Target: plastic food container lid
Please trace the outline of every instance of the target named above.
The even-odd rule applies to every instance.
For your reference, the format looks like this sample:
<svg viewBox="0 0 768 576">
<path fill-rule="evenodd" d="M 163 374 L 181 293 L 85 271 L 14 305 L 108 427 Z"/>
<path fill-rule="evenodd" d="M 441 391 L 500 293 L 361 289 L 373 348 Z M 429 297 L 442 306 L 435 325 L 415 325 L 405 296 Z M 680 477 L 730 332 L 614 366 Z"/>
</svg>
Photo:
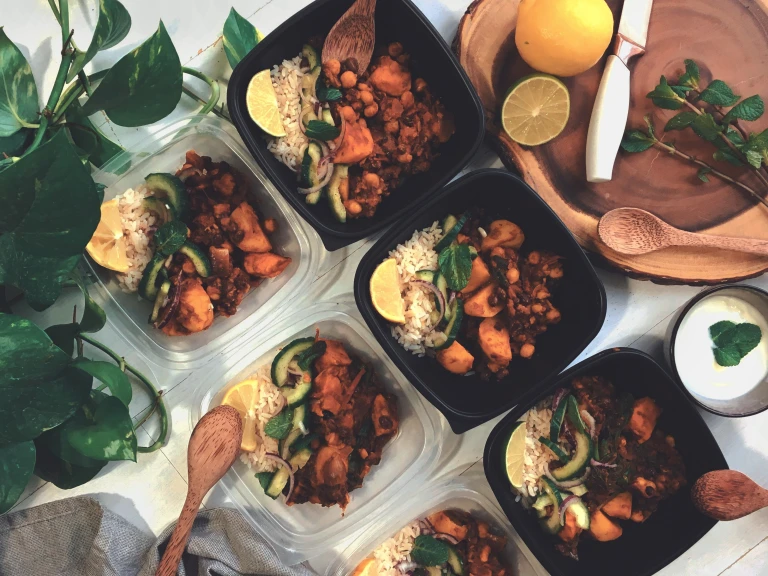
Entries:
<svg viewBox="0 0 768 576">
<path fill-rule="evenodd" d="M 210 370 L 202 379 L 191 410 L 192 426 L 210 409 L 217 405 L 228 387 L 246 379 L 264 364 L 271 362 L 279 348 L 296 338 L 314 336 L 317 328 L 323 337 L 341 340 L 367 362 L 374 366 L 380 384 L 397 395 L 400 424 L 397 436 L 384 448 L 382 460 L 365 479 L 363 486 L 351 493 L 351 500 L 344 514 L 338 507 L 326 508 L 312 504 L 285 506 L 284 497 L 273 500 L 265 495 L 253 471 L 239 459 L 221 481 L 224 490 L 251 525 L 271 543 L 280 559 L 290 566 L 318 555 L 350 535 L 364 523 L 405 493 L 423 485 L 438 459 L 442 448 L 444 431 L 438 413 L 430 407 L 396 369 L 361 322 L 353 304 L 320 303 L 309 307 L 279 323 L 271 333 L 258 342 L 251 340 L 223 359 L 223 363 Z"/>
<path fill-rule="evenodd" d="M 349 545 L 327 569 L 326 576 L 347 576 L 384 541 L 391 537 L 408 524 L 440 510 L 457 509 L 470 513 L 476 518 L 487 521 L 492 528 L 504 534 L 508 540 L 503 556 L 512 576 L 546 575 L 514 531 L 498 506 L 479 491 L 488 486 L 481 474 L 471 474 L 443 479 L 437 483 L 411 491 L 411 496 L 398 506 L 383 510 L 378 519 L 369 525 L 361 535 Z"/>
<path fill-rule="evenodd" d="M 217 353 L 247 332 L 252 335 L 268 327 L 279 312 L 303 299 L 315 277 L 320 259 L 321 244 L 316 233 L 301 223 L 287 204 L 241 144 L 234 128 L 215 117 L 197 115 L 180 120 L 133 148 L 118 155 L 93 175 L 95 181 L 105 185 L 105 201 L 143 183 L 146 175 L 155 172 L 174 172 L 185 162 L 185 154 L 189 149 L 217 161 L 226 161 L 248 180 L 250 195 L 265 216 L 278 219 L 278 229 L 271 237 L 277 252 L 291 258 L 292 262 L 283 274 L 274 279 L 267 280 L 245 297 L 236 314 L 228 318 L 219 316 L 208 330 L 183 337 L 170 337 L 147 323 L 152 304 L 139 300 L 138 294 L 128 294 L 121 291 L 114 273 L 86 259 L 96 280 L 96 297 L 107 312 L 108 321 L 140 351 L 157 364 L 164 365 L 171 363 L 174 369 L 187 369 L 201 366 Z"/>
</svg>

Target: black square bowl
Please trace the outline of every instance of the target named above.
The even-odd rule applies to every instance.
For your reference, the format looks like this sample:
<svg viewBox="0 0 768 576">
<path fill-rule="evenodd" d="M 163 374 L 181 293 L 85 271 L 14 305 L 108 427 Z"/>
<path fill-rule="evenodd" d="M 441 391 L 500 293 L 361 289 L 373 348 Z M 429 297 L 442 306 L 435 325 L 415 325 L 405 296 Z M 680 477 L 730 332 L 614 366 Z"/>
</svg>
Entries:
<svg viewBox="0 0 768 576">
<path fill-rule="evenodd" d="M 389 0 L 378 3 L 375 16 L 377 44 L 399 41 L 412 56 L 412 70 L 414 78 L 423 77 L 455 118 L 456 131 L 450 141 L 440 147 L 439 155 L 428 172 L 409 177 L 381 203 L 373 218 L 348 220 L 344 225 L 335 219 L 325 201 L 310 207 L 296 190 L 298 186 L 295 173 L 281 163 L 268 151 L 263 134 L 248 115 L 245 104 L 247 85 L 253 75 L 296 56 L 310 37 L 325 36 L 351 4 L 351 0 L 317 0 L 285 22 L 257 45 L 235 68 L 228 86 L 228 105 L 233 122 L 255 159 L 285 198 L 318 233 L 328 250 L 335 250 L 368 236 L 409 215 L 456 175 L 466 165 L 482 143 L 485 123 L 482 105 L 471 83 L 445 41 L 415 5 L 410 0 Z"/>
<path fill-rule="evenodd" d="M 517 407 L 496 426 L 485 445 L 484 463 L 486 476 L 499 503 L 516 531 L 548 572 L 555 576 L 648 576 L 658 571 L 680 556 L 707 533 L 717 522 L 700 513 L 692 504 L 689 493 L 691 485 L 702 475 L 712 470 L 727 469 L 728 465 L 714 437 L 694 406 L 666 372 L 648 355 L 635 349 L 619 348 L 604 351 L 577 364 L 527 402 Z M 530 408 L 562 386 L 567 388 L 574 378 L 583 375 L 598 375 L 609 379 L 619 391 L 626 391 L 637 397 L 650 396 L 664 409 L 657 425 L 661 430 L 672 435 L 686 466 L 688 486 L 661 503 L 657 511 L 641 524 L 622 521 L 623 534 L 618 540 L 602 543 L 584 537 L 579 545 L 579 562 L 561 556 L 554 548 L 556 540 L 541 529 L 534 515 L 515 502 L 516 495 L 512 490 L 505 474 L 503 456 L 512 425 Z"/>
<path fill-rule="evenodd" d="M 517 176 L 502 170 L 480 170 L 464 176 L 431 198 L 427 204 L 388 231 L 363 258 L 357 270 L 354 285 L 356 302 L 369 327 L 389 356 L 417 389 L 446 416 L 454 432 L 462 433 L 491 419 L 535 394 L 538 387 L 556 375 L 575 359 L 598 333 L 604 321 L 606 310 L 605 291 L 591 264 L 567 228 L 541 198 Z M 562 314 L 562 320 L 537 339 L 537 351 L 531 360 L 514 358 L 510 366 L 510 376 L 498 382 L 485 382 L 476 375 L 466 376 L 455 375 L 443 369 L 434 358 L 420 358 L 403 349 L 392 336 L 390 326 L 373 308 L 369 292 L 369 280 L 376 266 L 388 256 L 389 251 L 410 238 L 414 232 L 441 220 L 449 213 L 458 214 L 472 207 L 483 208 L 487 215 L 495 219 L 506 218 L 518 224 L 524 231 L 526 239 L 523 249 L 550 250 L 564 257 L 564 278 L 552 301 Z"/>
</svg>

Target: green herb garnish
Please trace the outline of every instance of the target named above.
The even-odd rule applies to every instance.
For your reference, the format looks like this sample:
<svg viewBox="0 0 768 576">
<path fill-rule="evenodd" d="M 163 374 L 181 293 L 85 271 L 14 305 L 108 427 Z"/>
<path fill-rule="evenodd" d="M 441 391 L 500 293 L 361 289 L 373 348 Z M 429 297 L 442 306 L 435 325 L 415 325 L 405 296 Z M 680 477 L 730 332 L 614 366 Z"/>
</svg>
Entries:
<svg viewBox="0 0 768 576">
<path fill-rule="evenodd" d="M 304 371 L 308 371 L 314 361 L 325 353 L 327 345 L 326 342 L 320 341 L 316 341 L 312 346 L 299 354 L 296 359 L 297 364 L 300 369 Z"/>
<path fill-rule="evenodd" d="M 340 129 L 326 122 L 318 120 L 310 120 L 306 129 L 306 136 L 310 139 L 325 141 L 336 139 L 340 134 Z"/>
<path fill-rule="evenodd" d="M 439 268 L 441 273 L 445 278 L 449 288 L 455 291 L 459 291 L 465 288 L 468 283 L 471 274 L 472 264 L 472 258 L 469 246 L 462 244 L 454 244 L 443 249 L 440 253 L 438 259 Z"/>
<path fill-rule="evenodd" d="M 287 408 L 279 414 L 268 421 L 264 428 L 264 431 L 266 435 L 279 440 L 284 439 L 292 429 L 294 410 L 290 408 Z"/>
<path fill-rule="evenodd" d="M 262 488 L 265 492 L 270 484 L 274 476 L 274 472 L 260 472 L 255 474 L 255 476 L 259 482 Z"/>
<path fill-rule="evenodd" d="M 336 101 L 341 100 L 342 94 L 340 90 L 336 88 L 327 86 L 321 74 L 318 78 L 316 85 L 316 94 L 319 101 L 322 102 Z"/>
<path fill-rule="evenodd" d="M 445 564 L 448 560 L 450 547 L 447 544 L 428 535 L 420 535 L 415 539 L 413 548 L 411 552 L 411 557 L 413 561 L 422 566 L 430 567 Z"/>
<path fill-rule="evenodd" d="M 738 365 L 742 359 L 758 345 L 762 337 L 761 329 L 756 325 L 749 323 L 742 323 L 738 324 L 728 321 L 721 321 L 710 326 L 709 331 L 710 336 L 715 346 L 713 352 L 716 362 L 721 366 L 728 367 Z"/>
<path fill-rule="evenodd" d="M 173 220 L 162 225 L 156 232 L 154 237 L 157 251 L 166 256 L 170 256 L 180 249 L 186 240 L 187 236 L 187 226 L 182 222 L 177 220 Z"/>
</svg>

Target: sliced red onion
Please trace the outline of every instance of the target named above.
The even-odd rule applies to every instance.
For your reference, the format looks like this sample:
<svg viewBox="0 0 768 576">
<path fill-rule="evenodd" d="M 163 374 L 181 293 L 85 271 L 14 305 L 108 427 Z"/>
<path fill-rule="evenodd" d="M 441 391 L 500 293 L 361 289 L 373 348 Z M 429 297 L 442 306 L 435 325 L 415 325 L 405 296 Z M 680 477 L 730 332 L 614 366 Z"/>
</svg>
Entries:
<svg viewBox="0 0 768 576">
<path fill-rule="evenodd" d="M 195 175 L 199 175 L 202 173 L 196 168 L 193 167 L 182 170 L 178 175 L 178 178 L 184 183 L 190 176 Z"/>
<path fill-rule="evenodd" d="M 314 110 L 315 114 L 319 117 L 322 109 L 322 104 L 318 101 L 316 102 L 314 102 Z"/>
<path fill-rule="evenodd" d="M 606 463 L 600 462 L 596 460 L 593 458 L 594 459 L 590 459 L 590 464 L 596 467 L 611 468 L 616 468 L 618 464 L 612 463 Z"/>
<path fill-rule="evenodd" d="M 306 135 L 306 127 L 304 123 L 304 117 L 309 113 L 313 111 L 312 106 L 305 106 L 301 111 L 299 119 L 299 126 L 302 133 Z"/>
<path fill-rule="evenodd" d="M 347 123 L 343 114 L 339 113 L 341 125 L 340 130 L 340 134 L 335 143 L 336 145 L 336 149 L 340 148 L 344 141 L 345 135 L 346 135 Z"/>
<path fill-rule="evenodd" d="M 290 464 L 286 460 L 282 458 L 277 454 L 267 453 L 264 458 L 275 461 L 283 467 L 286 468 L 289 473 L 289 488 L 288 493 L 286 497 L 286 501 L 289 500 L 294 488 L 295 480 L 294 473 Z"/>
<path fill-rule="evenodd" d="M 441 291 L 433 284 L 429 282 L 422 280 L 412 280 L 411 283 L 419 286 L 433 293 L 437 297 L 440 308 L 440 317 L 435 324 L 436 326 L 442 320 L 445 314 L 446 307 L 446 303 L 443 295 Z"/>
<path fill-rule="evenodd" d="M 320 145 L 321 151 L 321 159 L 329 156 L 330 154 L 330 150 L 326 142 L 317 139 L 316 144 Z"/>
<path fill-rule="evenodd" d="M 548 462 L 545 466 L 545 473 L 548 478 L 559 488 L 564 489 L 569 489 L 584 483 L 584 482 L 589 475 L 592 470 L 588 467 L 586 468 L 584 474 L 580 477 L 575 479 L 567 480 L 563 481 L 555 479 L 550 470 Z"/>
<path fill-rule="evenodd" d="M 415 570 L 420 566 L 415 562 L 404 561 L 399 563 L 394 567 L 402 574 L 407 574 Z"/>
<path fill-rule="evenodd" d="M 595 440 L 596 424 L 595 419 L 585 410 L 581 410 L 580 413 L 581 416 L 588 428 L 589 434 L 592 439 Z"/>
<path fill-rule="evenodd" d="M 321 159 L 318 165 L 318 174 L 320 178 L 324 178 L 327 174 L 328 171 L 333 171 L 334 164 L 330 161 L 331 157 L 330 155 Z"/>
<path fill-rule="evenodd" d="M 327 170 L 327 171 L 321 182 L 317 185 L 310 188 L 297 188 L 298 192 L 305 195 L 311 194 L 320 190 L 326 186 L 330 181 L 334 170 Z"/>
<path fill-rule="evenodd" d="M 430 535 L 435 533 L 435 531 L 434 527 L 429 520 L 425 518 L 425 519 L 421 520 L 422 529 L 422 533 L 425 534 Z"/>
<path fill-rule="evenodd" d="M 303 420 L 299 422 L 298 426 L 302 433 L 302 435 L 307 436 L 305 435 L 309 434 L 309 430 L 307 429 L 305 424 Z"/>
<path fill-rule="evenodd" d="M 564 499 L 560 505 L 559 513 L 560 517 L 560 522 L 561 526 L 565 526 L 565 515 L 568 508 L 572 505 L 578 502 L 581 502 L 581 500 L 578 496 L 570 495 Z"/>
<path fill-rule="evenodd" d="M 159 318 L 157 320 L 154 325 L 156 329 L 161 329 L 168 324 L 180 306 L 180 297 L 181 291 L 178 285 L 181 279 L 180 278 L 180 274 L 173 283 L 168 295 L 168 303 L 161 309 Z"/>
<path fill-rule="evenodd" d="M 453 545 L 458 545 L 459 542 L 457 538 L 449 534 L 443 533 L 435 533 L 433 538 L 445 541 Z"/>
<path fill-rule="evenodd" d="M 447 305 L 449 305 L 453 303 L 453 302 L 456 298 L 456 293 L 452 291 L 449 297 Z"/>
<path fill-rule="evenodd" d="M 568 390 L 565 388 L 560 388 L 555 394 L 553 398 L 552 410 L 555 412 L 562 401 L 568 393 Z"/>
</svg>

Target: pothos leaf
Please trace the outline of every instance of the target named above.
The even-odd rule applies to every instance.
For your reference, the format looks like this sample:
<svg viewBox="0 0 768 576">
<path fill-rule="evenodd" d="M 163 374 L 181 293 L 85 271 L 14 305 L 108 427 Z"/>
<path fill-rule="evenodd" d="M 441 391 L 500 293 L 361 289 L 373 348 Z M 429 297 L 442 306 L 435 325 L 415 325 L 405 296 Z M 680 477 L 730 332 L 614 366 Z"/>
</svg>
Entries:
<svg viewBox="0 0 768 576">
<path fill-rule="evenodd" d="M 736 119 L 741 119 L 747 121 L 754 121 L 759 119 L 763 114 L 765 110 L 764 102 L 760 96 L 755 95 L 747 98 L 738 103 L 727 113 L 723 119 L 723 123 L 729 123 Z"/>
<path fill-rule="evenodd" d="M 696 119 L 697 115 L 694 111 L 683 111 L 672 117 L 665 126 L 664 131 L 681 130 L 687 128 Z"/>
<path fill-rule="evenodd" d="M 60 489 L 71 489 L 86 483 L 93 479 L 106 464 L 106 462 L 99 462 L 95 467 L 85 467 L 72 464 L 63 460 L 55 455 L 42 439 L 35 439 L 36 459 L 34 473 L 43 480 L 51 482 Z"/>
<path fill-rule="evenodd" d="M 679 109 L 683 106 L 684 96 L 681 96 L 670 87 L 665 76 L 661 76 L 659 84 L 655 88 L 654 90 L 647 94 L 648 98 L 652 99 L 653 103 L 659 108 L 675 110 Z"/>
<path fill-rule="evenodd" d="M 263 38 L 259 32 L 249 21 L 244 18 L 232 7 L 223 27 L 223 43 L 226 56 L 233 70 L 237 65 Z"/>
<path fill-rule="evenodd" d="M 77 323 L 71 323 L 67 324 L 53 325 L 44 330 L 53 343 L 71 358 L 74 353 L 75 347 L 75 337 L 79 331 L 79 327 Z"/>
<path fill-rule="evenodd" d="M 716 140 L 722 132 L 722 127 L 716 122 L 711 114 L 707 113 L 700 114 L 702 115 L 697 115 L 690 125 L 694 132 L 702 138 L 710 142 Z"/>
<path fill-rule="evenodd" d="M 124 151 L 122 147 L 108 139 L 90 120 L 83 112 L 79 102 L 75 101 L 67 110 L 66 115 L 70 135 L 74 143 L 88 154 L 90 162 L 100 168 L 116 155 Z"/>
<path fill-rule="evenodd" d="M 84 310 L 83 315 L 79 323 L 79 328 L 84 332 L 94 333 L 100 331 L 106 323 L 106 315 L 104 311 L 90 296 L 84 280 L 78 271 L 74 270 L 69 276 L 76 282 L 82 293 L 84 298 Z"/>
<path fill-rule="evenodd" d="M 173 111 L 181 96 L 182 84 L 182 74 L 180 61 L 175 48 L 161 20 L 157 31 L 149 39 L 119 60 L 110 70 L 83 106 L 83 114 L 89 116 L 100 110 L 104 110 L 109 118 L 118 125 L 132 127 L 149 124 L 161 119 Z"/>
<path fill-rule="evenodd" d="M 39 107 L 38 94 L 31 68 L 23 55 L 13 42 L 6 35 L 2 27 L 0 27 L 0 137 L 7 137 L 26 127 L 39 121 Z"/>
<path fill-rule="evenodd" d="M 128 409 L 118 398 L 100 393 L 94 390 L 90 393 L 97 405 L 92 417 L 93 423 L 88 425 L 67 430 L 65 435 L 70 445 L 83 455 L 93 459 L 110 461 L 129 460 L 136 461 L 137 447 L 137 440 Z"/>
<path fill-rule="evenodd" d="M 700 74 L 699 68 L 695 61 L 686 58 L 685 65 L 686 72 L 679 77 L 678 84 L 689 87 L 692 89 L 698 89 L 699 86 Z"/>
<path fill-rule="evenodd" d="M 34 130 L 22 128 L 10 136 L 4 137 L 0 137 L 0 158 L 18 156 L 26 147 L 30 140 Z"/>
<path fill-rule="evenodd" d="M 72 81 L 87 63 L 91 61 L 98 51 L 107 49 L 116 45 L 125 38 L 131 28 L 131 18 L 129 13 L 123 5 L 117 0 L 99 0 L 99 16 L 92 40 L 86 52 L 77 52 L 67 77 L 67 82 Z"/>
<path fill-rule="evenodd" d="M 707 175 L 708 174 L 712 171 L 712 169 L 708 167 L 703 167 L 698 170 L 697 175 L 697 176 L 702 182 L 707 183 L 709 182 L 709 179 Z"/>
<path fill-rule="evenodd" d="M 39 445 L 44 445 L 51 453 L 65 462 L 74 465 L 89 468 L 100 466 L 103 461 L 88 458 L 75 449 L 69 442 L 66 435 L 68 431 L 84 427 L 94 423 L 93 416 L 97 407 L 95 401 L 90 397 L 70 419 L 59 426 L 42 434 L 34 441 Z"/>
<path fill-rule="evenodd" d="M 31 477 L 35 464 L 35 445 L 31 440 L 12 444 L 0 445 L 0 514 L 7 512 L 18 500 Z"/>
<path fill-rule="evenodd" d="M 108 387 L 113 397 L 118 398 L 127 408 L 130 403 L 132 396 L 132 387 L 127 375 L 116 365 L 110 362 L 87 360 L 89 359 L 79 359 L 74 364 L 75 367 L 86 372 L 104 384 Z"/>
<path fill-rule="evenodd" d="M 627 130 L 624 135 L 621 142 L 621 147 L 624 151 L 632 153 L 641 152 L 645 151 L 652 147 L 654 143 L 653 139 L 645 133 L 640 130 Z"/>
<path fill-rule="evenodd" d="M 735 95 L 729 86 L 724 82 L 720 80 L 714 80 L 699 94 L 699 99 L 707 103 L 717 106 L 733 106 L 739 101 L 740 96 Z"/>
</svg>

